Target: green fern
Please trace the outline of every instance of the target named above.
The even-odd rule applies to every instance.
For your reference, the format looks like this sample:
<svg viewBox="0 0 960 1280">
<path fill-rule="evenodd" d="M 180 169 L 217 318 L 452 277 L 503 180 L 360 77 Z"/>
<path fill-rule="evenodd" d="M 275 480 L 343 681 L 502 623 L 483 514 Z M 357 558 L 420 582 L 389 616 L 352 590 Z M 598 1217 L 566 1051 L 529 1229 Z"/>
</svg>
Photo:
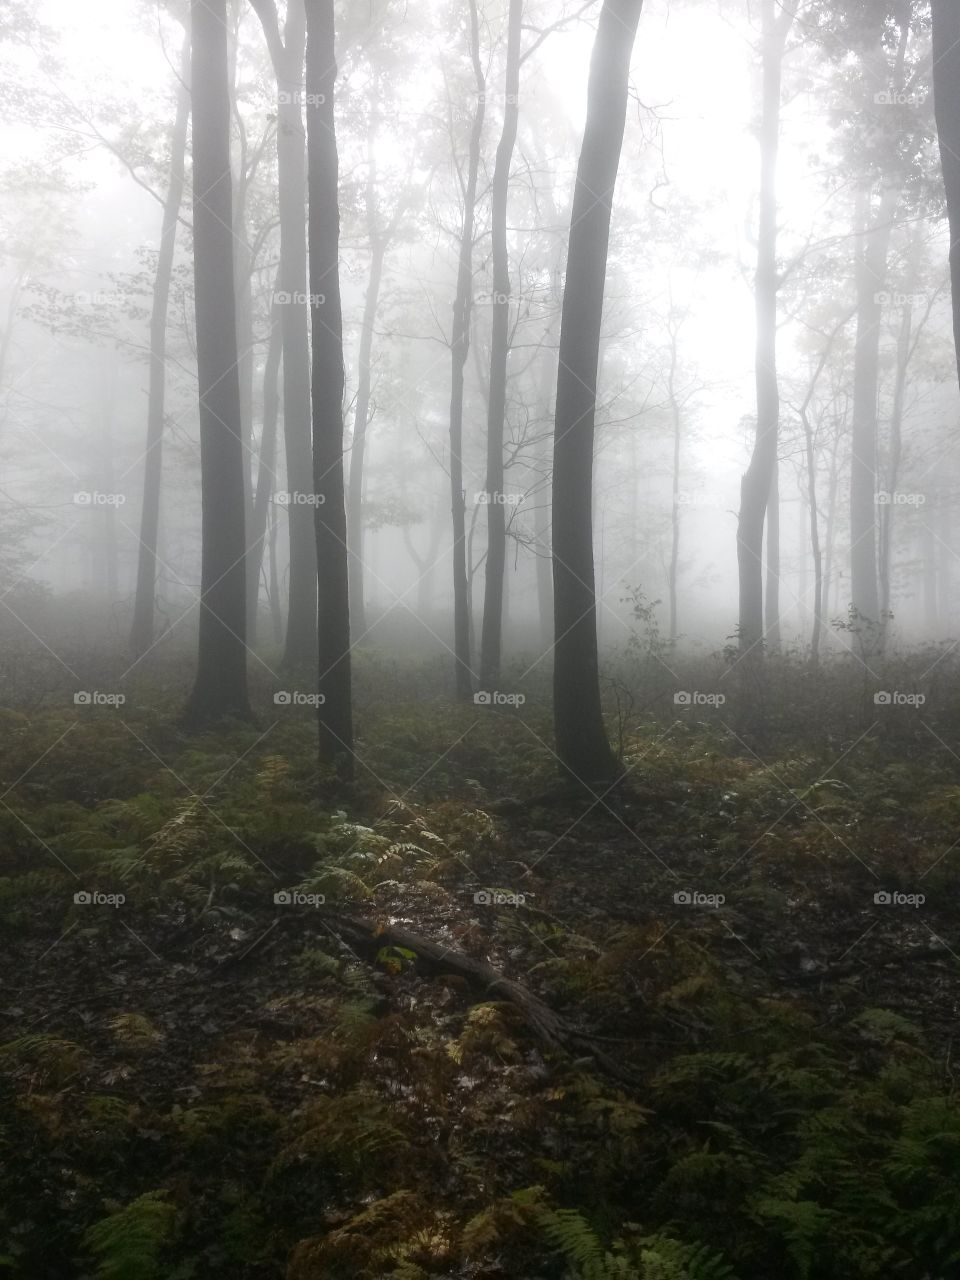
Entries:
<svg viewBox="0 0 960 1280">
<path fill-rule="evenodd" d="M 98 1280 L 168 1280 L 171 1271 L 161 1267 L 161 1253 L 173 1237 L 177 1211 L 166 1199 L 166 1192 L 154 1191 L 146 1193 L 89 1228 L 84 1236 L 83 1245 L 96 1259 Z"/>
</svg>

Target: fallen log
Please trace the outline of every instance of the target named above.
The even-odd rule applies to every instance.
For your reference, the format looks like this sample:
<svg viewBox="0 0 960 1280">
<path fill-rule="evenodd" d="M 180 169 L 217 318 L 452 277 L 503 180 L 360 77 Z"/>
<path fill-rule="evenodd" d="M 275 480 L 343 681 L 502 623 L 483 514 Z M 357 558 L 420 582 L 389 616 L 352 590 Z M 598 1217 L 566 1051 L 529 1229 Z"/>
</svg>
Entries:
<svg viewBox="0 0 960 1280">
<path fill-rule="evenodd" d="M 519 1012 L 525 1022 L 546 1047 L 579 1059 L 588 1057 L 606 1074 L 625 1084 L 636 1085 L 636 1078 L 601 1048 L 596 1038 L 568 1021 L 522 984 L 507 977 L 491 965 L 446 944 L 436 942 L 402 928 L 356 917 L 324 914 L 324 923 L 344 940 L 358 947 L 377 948 L 392 946 L 413 952 L 419 961 L 432 970 L 457 974 L 488 997 L 498 997 L 512 1004 Z"/>
</svg>

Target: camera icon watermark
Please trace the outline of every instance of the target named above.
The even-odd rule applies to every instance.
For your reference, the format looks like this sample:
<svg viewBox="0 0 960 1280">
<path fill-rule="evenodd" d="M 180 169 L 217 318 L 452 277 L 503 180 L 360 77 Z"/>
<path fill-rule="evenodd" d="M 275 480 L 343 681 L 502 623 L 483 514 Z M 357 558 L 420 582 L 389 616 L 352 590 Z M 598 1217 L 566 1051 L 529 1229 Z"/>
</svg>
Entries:
<svg viewBox="0 0 960 1280">
<path fill-rule="evenodd" d="M 896 891 L 881 891 L 874 892 L 873 899 L 875 905 L 899 905 L 912 906 L 916 908 L 925 903 L 926 899 L 925 894 L 906 894 Z"/>
<path fill-rule="evenodd" d="M 475 505 L 519 506 L 523 501 L 523 494 L 517 493 L 504 493 L 497 491 L 480 491 L 474 495 Z"/>
<path fill-rule="evenodd" d="M 275 291 L 273 295 L 273 302 L 277 305 L 292 305 L 318 307 L 325 305 L 326 299 L 325 295 L 321 293 L 306 293 L 298 291 L 293 292 L 287 291 Z"/>
<path fill-rule="evenodd" d="M 893 88 L 882 90 L 874 94 L 873 99 L 874 104 L 879 105 L 906 106 L 916 107 L 922 105 L 926 100 L 926 92 L 909 91 Z"/>
<path fill-rule="evenodd" d="M 685 905 L 714 908 L 721 906 L 726 902 L 724 894 L 706 894 L 698 891 L 688 890 L 680 890 L 673 893 L 673 902 L 678 905 Z"/>
<path fill-rule="evenodd" d="M 126 695 L 119 693 L 108 693 L 97 691 L 76 691 L 73 696 L 74 706 L 104 706 L 116 708 L 122 706 L 126 703 Z"/>
<path fill-rule="evenodd" d="M 724 705 L 726 701 L 726 695 L 717 693 L 707 693 L 696 691 L 681 690 L 674 693 L 673 701 L 675 705 L 683 707 L 702 706 L 719 707 Z"/>
<path fill-rule="evenodd" d="M 74 303 L 81 307 L 120 307 L 124 305 L 124 295 L 118 291 L 78 291 L 72 295 Z"/>
<path fill-rule="evenodd" d="M 73 902 L 78 905 L 86 905 L 109 906 L 116 908 L 124 904 L 126 900 L 125 894 L 105 894 L 98 891 L 87 891 L 81 890 L 74 893 Z"/>
<path fill-rule="evenodd" d="M 485 906 L 521 906 L 525 904 L 526 899 L 524 894 L 510 892 L 502 890 L 489 890 L 485 889 L 476 891 L 473 895 L 474 904 Z"/>
<path fill-rule="evenodd" d="M 119 507 L 126 504 L 126 495 L 119 493 L 107 493 L 96 491 L 78 491 L 73 494 L 73 503 L 78 506 L 101 507 Z"/>
<path fill-rule="evenodd" d="M 283 491 L 275 494 L 275 500 L 279 506 L 320 506 L 325 504 L 325 495 L 300 491 L 289 492 Z"/>
<path fill-rule="evenodd" d="M 274 706 L 303 706 L 318 707 L 324 705 L 326 701 L 325 695 L 320 693 L 307 693 L 299 691 L 292 691 L 282 690 L 274 693 L 273 698 Z"/>
<path fill-rule="evenodd" d="M 926 701 L 926 695 L 919 693 L 907 693 L 899 691 L 878 691 L 874 695 L 873 701 L 876 706 L 895 706 L 922 707 Z"/>
<path fill-rule="evenodd" d="M 480 706 L 498 706 L 519 707 L 525 704 L 526 696 L 522 694 L 497 691 L 476 691 L 473 696 L 474 704 Z"/>
<path fill-rule="evenodd" d="M 890 505 L 897 506 L 911 506 L 918 507 L 926 504 L 926 495 L 918 492 L 905 492 L 880 490 L 875 494 L 874 501 L 876 505 L 886 506 Z"/>
<path fill-rule="evenodd" d="M 305 893 L 295 890 L 278 890 L 273 895 L 273 901 L 275 905 L 285 905 L 318 907 L 325 904 L 325 895 L 316 893 Z"/>
<path fill-rule="evenodd" d="M 300 105 L 317 107 L 326 103 L 326 95 L 320 93 L 306 92 L 299 90 L 280 90 L 278 94 L 278 104 L 283 105 Z"/>
</svg>

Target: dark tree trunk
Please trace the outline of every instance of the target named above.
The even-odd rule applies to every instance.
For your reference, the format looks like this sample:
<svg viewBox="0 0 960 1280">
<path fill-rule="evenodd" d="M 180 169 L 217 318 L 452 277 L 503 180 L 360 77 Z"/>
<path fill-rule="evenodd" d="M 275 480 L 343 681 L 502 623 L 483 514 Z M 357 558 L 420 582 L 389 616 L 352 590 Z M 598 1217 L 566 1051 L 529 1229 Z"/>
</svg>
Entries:
<svg viewBox="0 0 960 1280">
<path fill-rule="evenodd" d="M 933 34 L 933 77 L 935 113 L 946 196 L 950 236 L 950 267 L 955 345 L 960 376 L 960 8 L 955 0 L 932 0 Z"/>
<path fill-rule="evenodd" d="M 163 208 L 161 235 L 153 293 L 150 327 L 150 358 L 147 429 L 137 577 L 131 644 L 134 660 L 141 660 L 153 645 L 165 405 L 166 369 L 166 323 L 175 252 L 176 232 L 185 186 L 184 168 L 190 107 L 190 70 L 191 42 L 188 30 L 185 34 L 181 64 L 182 83 L 177 94 L 177 113 L 171 137 L 171 157 L 167 191 Z"/>
<path fill-rule="evenodd" d="M 344 376 L 339 261 L 338 151 L 335 132 L 334 91 L 336 78 L 334 0 L 307 0 L 307 50 L 306 55 L 310 289 L 313 348 L 312 385 L 314 478 L 318 588 L 319 714 L 320 764 L 334 767 L 341 778 L 350 780 L 354 773 L 349 598 L 343 456 L 343 410 Z"/>
<path fill-rule="evenodd" d="M 305 218 L 306 171 L 302 95 L 306 32 L 303 0 L 290 0 L 282 39 L 274 0 L 250 0 L 263 26 L 278 85 L 278 120 L 277 143 L 280 244 L 279 290 L 283 352 L 283 415 L 287 490 L 291 496 L 287 506 L 290 554 L 287 629 L 283 665 L 288 668 L 308 665 L 315 659 L 317 640 L 317 569 L 312 507 L 292 495 L 307 495 L 312 489 L 310 375 Z"/>
<path fill-rule="evenodd" d="M 463 441 L 464 374 L 469 347 L 473 276 L 472 253 L 481 139 L 484 114 L 484 79 L 480 58 L 479 19 L 476 0 L 470 0 L 470 52 L 477 90 L 477 101 L 470 135 L 462 222 L 456 295 L 454 303 L 451 343 L 450 474 L 453 537 L 454 640 L 456 696 L 467 701 L 472 695 L 470 612 L 470 587 L 467 571 L 466 527 L 462 453 Z"/>
<path fill-rule="evenodd" d="M 230 166 L 230 110 L 227 47 L 226 0 L 193 0 L 191 77 L 193 119 L 194 251 L 202 487 L 202 552 L 198 671 L 186 711 L 188 721 L 197 724 L 229 716 L 250 717 L 246 665 L 244 462 L 241 430 L 233 250 L 232 184 Z"/>
<path fill-rule="evenodd" d="M 742 655 L 761 656 L 764 637 L 763 588 L 763 527 L 775 491 L 780 409 L 776 359 L 777 299 L 778 294 L 776 166 L 779 142 L 782 66 L 785 45 L 794 14 L 785 8 L 778 12 L 774 0 L 762 0 L 762 99 L 760 133 L 761 162 L 757 256 L 755 284 L 756 335 L 755 368 L 757 412 L 756 434 L 750 464 L 742 479 L 737 538 L 739 585 L 739 644 Z"/>
<path fill-rule="evenodd" d="M 624 131 L 630 62 L 643 0 L 604 0 L 590 67 L 586 122 L 575 185 L 561 321 L 553 467 L 553 551 L 555 638 L 554 698 L 557 751 L 562 771 L 585 786 L 611 784 L 620 770 L 606 736 L 600 699 L 592 520 L 592 485 L 597 381 L 604 290 L 612 203 Z"/>
<path fill-rule="evenodd" d="M 486 478 L 487 506 L 487 556 L 485 570 L 484 609 L 481 634 L 480 683 L 486 690 L 495 687 L 500 673 L 503 622 L 506 525 L 503 497 L 507 369 L 509 350 L 510 279 L 507 237 L 507 211 L 510 171 L 517 132 L 523 0 L 510 0 L 509 6 L 503 127 L 497 151 L 491 193 L 493 289 L 491 350 L 488 409 Z"/>
</svg>

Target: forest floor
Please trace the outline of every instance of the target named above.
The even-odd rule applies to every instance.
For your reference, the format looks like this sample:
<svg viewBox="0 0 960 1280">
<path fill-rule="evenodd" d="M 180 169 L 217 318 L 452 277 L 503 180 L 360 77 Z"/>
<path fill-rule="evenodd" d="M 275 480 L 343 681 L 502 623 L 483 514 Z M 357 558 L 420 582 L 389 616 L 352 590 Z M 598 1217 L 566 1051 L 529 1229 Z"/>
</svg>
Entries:
<svg viewBox="0 0 960 1280">
<path fill-rule="evenodd" d="M 588 801 L 557 787 L 547 708 L 532 702 L 517 712 L 375 697 L 360 708 L 362 776 L 335 804 L 318 796 L 310 711 L 269 706 L 256 724 L 202 737 L 185 735 L 154 689 L 117 708 L 44 706 L 0 712 L 0 1169 L 0 1273 L 22 1278 L 351 1277 L 689 1278 L 947 1276 L 960 1275 L 960 1117 L 954 1101 L 959 942 L 960 783 L 948 731 L 863 724 L 813 745 L 774 740 L 761 752 L 721 717 L 650 716 L 621 729 L 629 785 Z M 546 1042 L 509 989 L 476 982 L 460 959 L 487 962 L 583 1037 L 570 1054 Z M 394 942 L 397 928 L 449 948 L 448 963 Z"/>
</svg>

